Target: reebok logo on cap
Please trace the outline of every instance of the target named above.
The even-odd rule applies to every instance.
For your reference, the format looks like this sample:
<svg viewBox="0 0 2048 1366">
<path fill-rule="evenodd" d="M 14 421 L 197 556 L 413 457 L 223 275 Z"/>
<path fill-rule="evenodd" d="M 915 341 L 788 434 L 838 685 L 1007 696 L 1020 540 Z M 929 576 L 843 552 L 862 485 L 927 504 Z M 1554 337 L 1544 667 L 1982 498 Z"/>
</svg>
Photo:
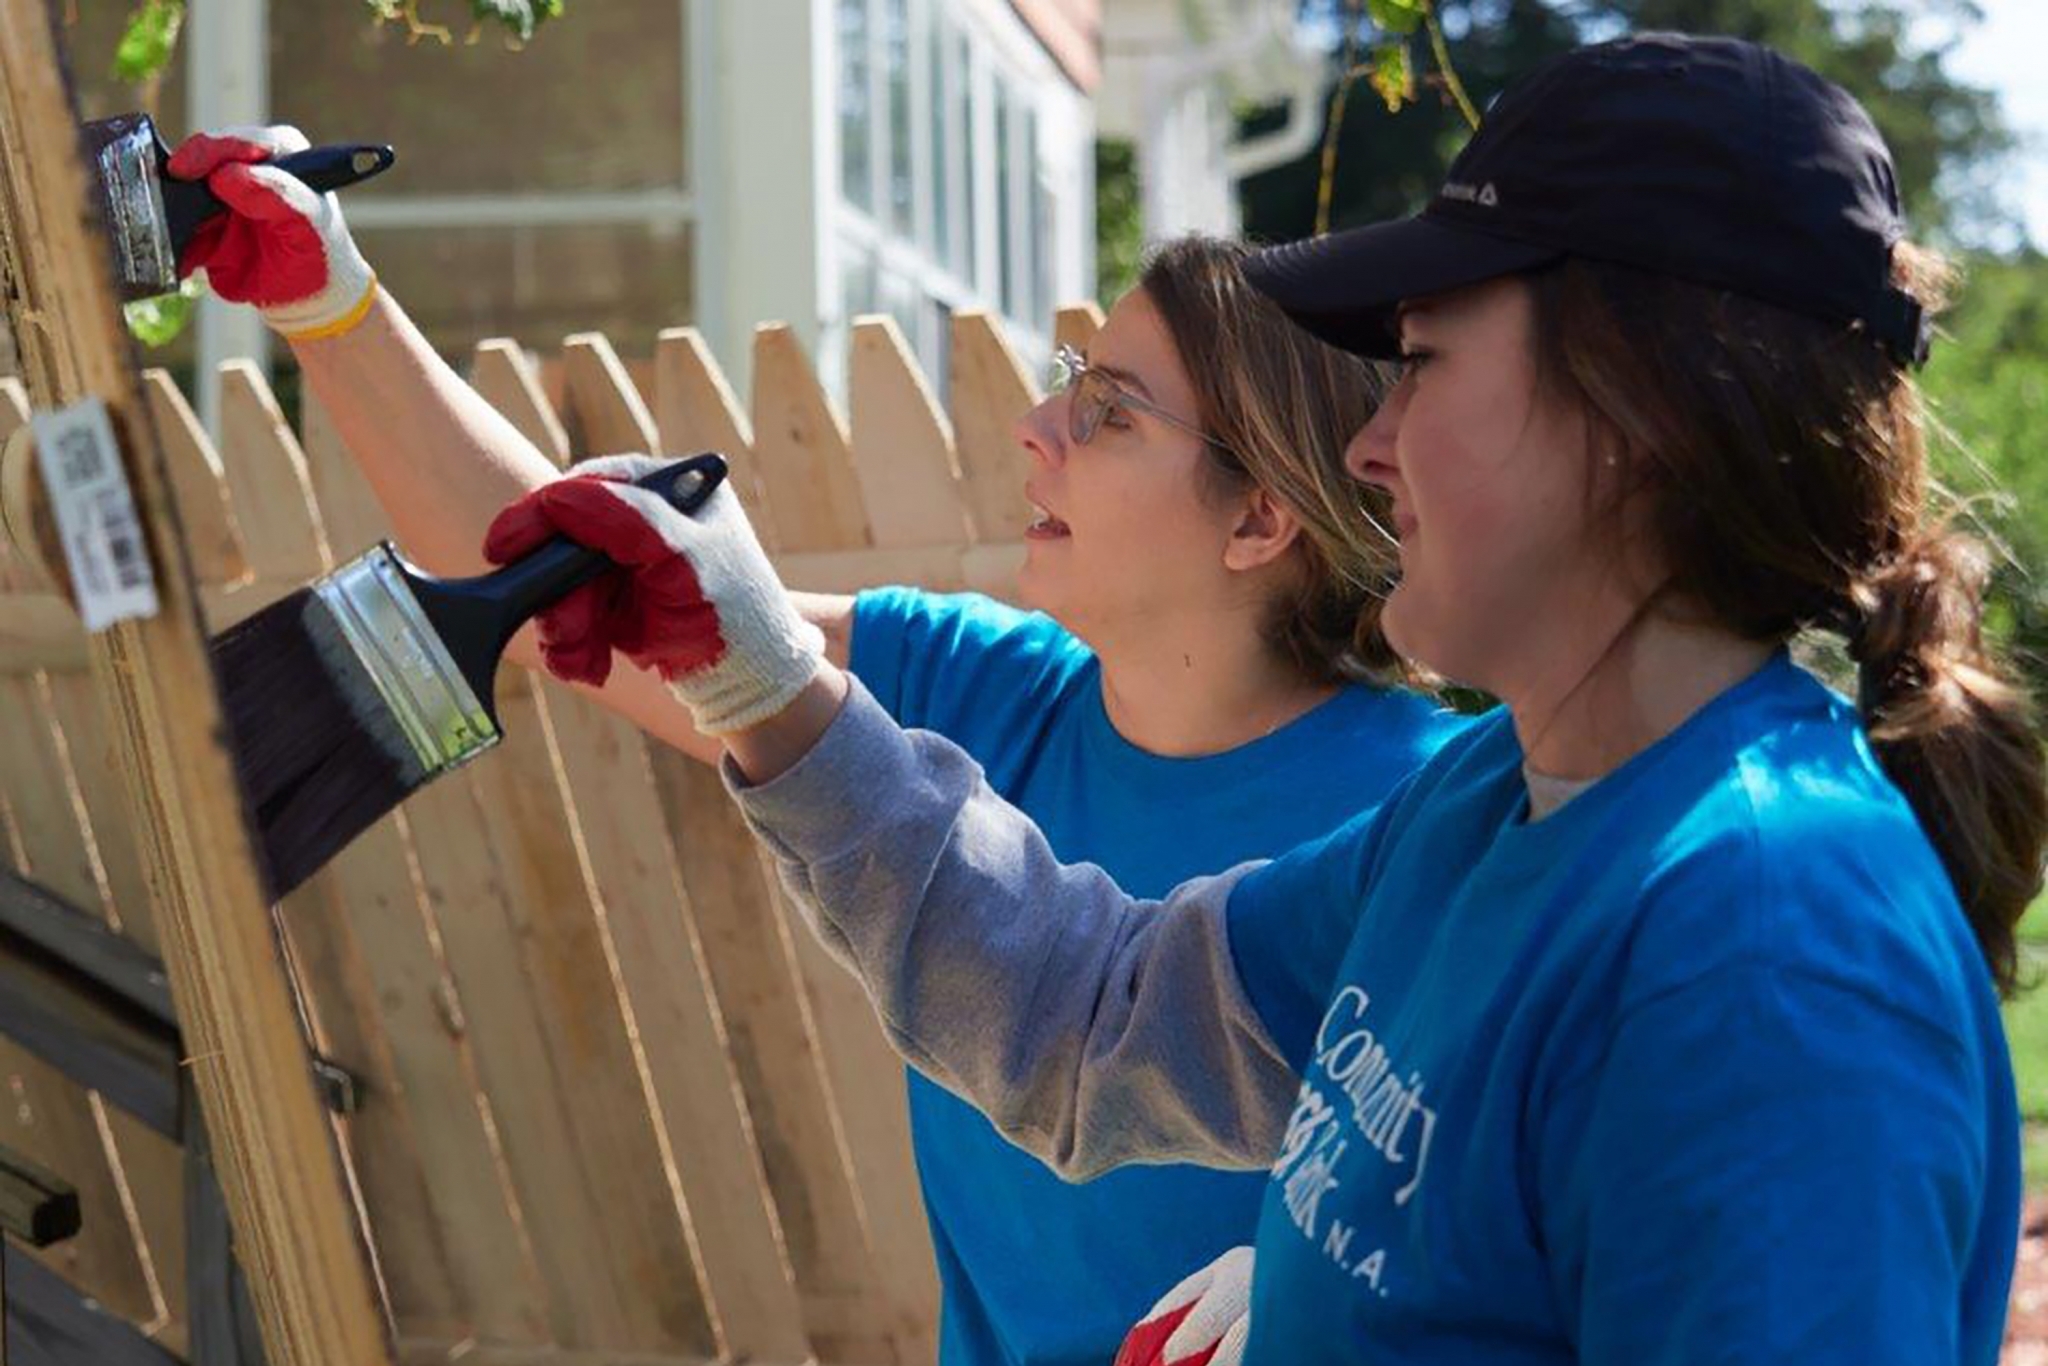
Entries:
<svg viewBox="0 0 2048 1366">
<path fill-rule="evenodd" d="M 1490 181 L 1476 187 L 1468 182 L 1446 181 L 1440 189 L 1440 197 L 1490 208 L 1498 206 L 1499 200 L 1494 183 Z"/>
</svg>

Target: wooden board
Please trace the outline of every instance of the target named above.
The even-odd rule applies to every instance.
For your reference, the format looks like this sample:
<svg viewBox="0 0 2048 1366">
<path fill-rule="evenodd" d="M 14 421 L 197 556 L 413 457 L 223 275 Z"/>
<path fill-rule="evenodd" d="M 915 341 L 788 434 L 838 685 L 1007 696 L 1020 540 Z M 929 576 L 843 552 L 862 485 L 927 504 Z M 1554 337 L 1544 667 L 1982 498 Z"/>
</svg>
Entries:
<svg viewBox="0 0 2048 1366">
<path fill-rule="evenodd" d="M 1011 432 L 1016 419 L 1038 401 L 1037 389 L 1001 334 L 999 321 L 986 312 L 964 311 L 954 316 L 951 361 L 951 409 L 959 462 L 976 539 L 983 542 L 1018 541 L 1031 516 L 1022 488 L 1029 471 L 1029 459 Z"/>
<path fill-rule="evenodd" d="M 773 323 L 757 330 L 753 361 L 753 456 L 771 507 L 780 550 L 856 549 L 871 543 L 859 486 L 851 465 L 844 425 L 817 381 L 792 329 Z"/>
<path fill-rule="evenodd" d="M 1100 306 L 1092 302 L 1062 306 L 1056 312 L 1054 328 L 1054 347 L 1069 346 L 1085 352 L 1105 322 L 1105 316 Z"/>
<path fill-rule="evenodd" d="M 88 672 L 55 672 L 46 676 L 49 726 L 63 738 L 80 821 L 92 842 L 102 914 L 136 944 L 158 958 L 162 951 L 144 869 L 127 808 L 114 727 Z M 181 1161 L 175 1145 L 117 1107 L 102 1105 L 100 1116 L 118 1157 L 141 1257 L 152 1284 L 153 1316 L 141 1322 L 153 1337 L 175 1346 L 185 1341 L 186 1297 L 185 1219 L 179 1194 Z"/>
<path fill-rule="evenodd" d="M 98 237 L 50 8 L 36 0 L 0 0 L 0 249 L 11 286 L 4 302 L 32 401 L 51 405 L 97 394 L 113 415 L 156 575 L 160 611 L 148 621 L 121 623 L 93 638 L 92 669 L 118 727 L 120 753 L 157 907 L 157 921 L 242 1257 L 249 1268 L 270 1360 L 278 1366 L 389 1361 L 388 1339 L 266 910 L 253 848 L 227 753 L 188 553 L 180 537 L 173 491 L 116 309 L 104 240 Z"/>
<path fill-rule="evenodd" d="M 285 899 L 277 911 L 279 926 L 289 944 L 303 1006 L 322 1051 L 364 1082 L 369 1098 L 358 1114 L 339 1125 L 356 1191 L 383 1214 L 371 1232 L 388 1311 L 405 1330 L 460 1336 L 477 1324 L 476 1307 L 464 1297 L 433 1218 L 439 1199 L 419 1161 L 411 1092 L 386 1051 L 371 959 L 400 945 L 422 952 L 426 943 L 416 924 L 386 918 L 419 913 L 400 834 L 386 821 Z M 217 626 L 266 605 L 278 593 L 334 568 L 327 530 L 316 503 L 310 463 L 259 371 L 233 362 L 220 371 L 222 438 L 209 464 L 219 471 L 234 523 L 247 526 L 246 555 L 249 577 L 238 590 L 218 600 Z M 492 1331 L 533 1335 L 538 1328 L 530 1315 L 490 1324 Z M 365 948 L 354 911 L 360 905 L 378 941 Z M 207 451 L 206 437 L 195 427 L 185 428 L 185 440 Z M 495 1265 L 497 1274 L 517 1274 L 517 1259 Z M 436 1073 L 436 1082 L 458 1078 L 460 1070 Z M 454 1188 L 470 1192 L 473 1179 Z"/>
<path fill-rule="evenodd" d="M 693 328 L 676 328 L 660 332 L 654 357 L 651 406 L 663 454 L 682 457 L 710 450 L 725 455 L 731 467 L 731 480 L 764 547 L 772 551 L 782 543 L 772 507 L 752 452 L 753 440 L 750 422 L 700 334 Z"/>
<path fill-rule="evenodd" d="M 882 548 L 960 543 L 970 535 L 961 477 L 954 455 L 951 429 L 919 371 L 893 318 L 864 318 L 855 324 L 850 344 L 851 456 L 875 545 Z"/>
<path fill-rule="evenodd" d="M 59 1172 L 77 1188 L 86 1223 L 80 1237 L 36 1253 L 46 1264 L 132 1321 L 155 1322 L 166 1313 L 129 1216 L 118 1152 L 104 1140 L 93 1098 L 19 1045 L 0 1039 L 0 1082 L 6 1085 L 9 1103 L 0 1107 L 0 1142 Z M 0 728 L 0 780 L 24 861 L 16 870 L 76 905 L 98 908 L 103 902 L 91 844 L 78 820 L 67 757 L 49 716 L 47 682 L 38 675 L 0 677 L 0 712 L 17 720 Z"/>
<path fill-rule="evenodd" d="M 781 917 L 756 860 L 754 841 L 711 769 L 675 751 L 663 750 L 650 755 L 669 825 L 676 834 L 681 871 L 725 1021 L 732 1058 L 751 1114 L 756 1141 L 803 1302 L 806 1329 L 820 1362 L 888 1363 L 901 1360 L 895 1340 L 893 1311 L 879 1284 L 811 1019 L 783 939 Z"/>
<path fill-rule="evenodd" d="M 378 827 L 344 855 L 337 872 L 347 913 L 355 920 L 361 967 L 374 984 L 394 1077 L 409 1099 L 421 1180 L 463 1305 L 481 1339 L 504 1344 L 570 1340 L 616 1320 L 589 1306 L 612 1298 L 585 1216 L 545 1243 L 535 1235 L 534 1218 L 573 1218 L 567 1207 L 524 1208 L 517 1194 L 521 1180 L 541 1182 L 550 1162 L 570 1163 L 570 1140 L 545 1112 L 560 1102 L 554 1087 L 538 1085 L 520 1105 L 542 1113 L 501 1115 L 485 1090 L 486 1069 L 518 1101 L 521 1075 L 505 1056 L 538 1046 L 523 1014 L 501 1004 L 472 1012 L 449 964 L 450 945 L 443 919 L 454 919 L 461 943 L 498 901 L 494 858 L 487 848 L 468 849 L 481 822 L 471 795 L 446 780 L 409 801 L 399 817 Z M 355 551 L 390 533 L 387 520 L 317 404 L 307 409 L 305 448 L 319 507 L 334 542 Z M 416 1323 L 400 1318 L 402 1336 L 446 1343 L 430 1316 Z M 377 1223 L 404 1214 L 373 1193 L 369 1198 Z M 405 869 L 404 886 L 375 891 L 374 877 L 391 881 L 393 868 Z M 380 836 L 393 840 L 392 851 L 373 856 L 364 843 Z M 500 1017 L 512 1019 L 511 1033 L 489 1034 Z M 504 968 L 517 983 L 516 962 Z"/>
<path fill-rule="evenodd" d="M 644 1056 L 668 1152 L 690 1221 L 701 1274 L 712 1299 L 724 1352 L 764 1361 L 797 1361 L 808 1355 L 802 1313 L 741 1090 L 724 1048 L 725 1033 L 649 767 L 646 740 L 628 724 L 568 688 L 550 682 L 544 689 L 545 712 L 574 809 L 579 812 L 579 841 L 617 953 L 619 977 Z M 594 450 L 661 449 L 648 415 L 603 338 L 585 336 L 565 343 L 565 429 Z M 523 361 L 501 353 L 491 364 L 480 354 L 476 372 L 483 395 L 521 426 L 534 419 L 527 405 L 538 387 L 501 369 Z"/>
</svg>

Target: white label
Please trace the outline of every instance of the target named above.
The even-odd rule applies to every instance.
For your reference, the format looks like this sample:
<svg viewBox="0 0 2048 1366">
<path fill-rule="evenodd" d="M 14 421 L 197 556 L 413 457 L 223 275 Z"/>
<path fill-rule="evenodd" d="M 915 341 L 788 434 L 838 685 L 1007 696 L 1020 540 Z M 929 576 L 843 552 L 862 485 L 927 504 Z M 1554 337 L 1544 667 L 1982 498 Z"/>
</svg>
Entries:
<svg viewBox="0 0 2048 1366">
<path fill-rule="evenodd" d="M 99 631 L 119 620 L 155 616 L 159 606 L 144 538 L 104 402 L 94 397 L 57 411 L 34 414 L 31 421 L 43 479 L 63 542 L 81 616 L 87 630 Z"/>
</svg>

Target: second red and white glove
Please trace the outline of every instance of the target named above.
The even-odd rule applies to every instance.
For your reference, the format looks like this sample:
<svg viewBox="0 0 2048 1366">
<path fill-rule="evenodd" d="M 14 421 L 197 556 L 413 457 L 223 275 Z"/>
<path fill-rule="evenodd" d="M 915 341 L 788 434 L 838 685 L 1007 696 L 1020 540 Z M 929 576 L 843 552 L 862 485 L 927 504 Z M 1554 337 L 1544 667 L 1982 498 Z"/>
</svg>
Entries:
<svg viewBox="0 0 2048 1366">
<path fill-rule="evenodd" d="M 204 181 L 229 210 L 201 226 L 179 261 L 180 276 L 204 269 L 211 291 L 224 299 L 256 305 L 267 324 L 290 340 L 312 340 L 345 332 L 367 313 L 374 296 L 375 277 L 347 230 L 336 195 L 317 192 L 292 175 L 262 164 L 277 156 L 305 150 L 311 144 L 295 127 L 238 127 L 189 137 L 175 149 L 166 167 L 172 177 Z"/>
<path fill-rule="evenodd" d="M 1254 1249 L 1246 1245 L 1230 1250 L 1174 1287 L 1127 1336 L 1116 1358 L 1114 1366 L 1241 1366 L 1248 1333 Z"/>
<path fill-rule="evenodd" d="M 694 514 L 683 514 L 657 495 L 632 485 L 669 462 L 643 456 L 613 456 L 582 462 L 568 476 L 537 488 L 500 511 L 488 530 L 483 553 L 495 564 L 518 558 L 558 533 L 604 554 L 621 566 L 578 589 L 538 617 L 543 656 L 550 672 L 569 681 L 600 685 L 608 678 L 613 650 L 660 674 L 692 712 L 698 731 L 716 736 L 747 728 L 785 709 L 814 677 L 823 661 L 823 633 L 798 615 L 727 481 Z"/>
</svg>

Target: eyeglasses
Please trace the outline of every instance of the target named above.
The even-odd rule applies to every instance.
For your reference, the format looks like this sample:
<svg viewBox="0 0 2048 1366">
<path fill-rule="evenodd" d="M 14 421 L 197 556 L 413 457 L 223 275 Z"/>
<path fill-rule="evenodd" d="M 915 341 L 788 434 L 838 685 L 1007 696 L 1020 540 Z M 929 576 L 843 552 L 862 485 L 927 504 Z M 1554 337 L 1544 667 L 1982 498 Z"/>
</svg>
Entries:
<svg viewBox="0 0 2048 1366">
<path fill-rule="evenodd" d="M 1060 345 L 1054 353 L 1050 389 L 1053 394 L 1072 390 L 1069 412 L 1069 436 L 1077 445 L 1085 445 L 1092 439 L 1112 410 L 1123 408 L 1138 409 L 1223 451 L 1230 449 L 1190 422 L 1127 390 L 1100 371 L 1091 367 L 1082 353 L 1071 345 Z"/>
</svg>

